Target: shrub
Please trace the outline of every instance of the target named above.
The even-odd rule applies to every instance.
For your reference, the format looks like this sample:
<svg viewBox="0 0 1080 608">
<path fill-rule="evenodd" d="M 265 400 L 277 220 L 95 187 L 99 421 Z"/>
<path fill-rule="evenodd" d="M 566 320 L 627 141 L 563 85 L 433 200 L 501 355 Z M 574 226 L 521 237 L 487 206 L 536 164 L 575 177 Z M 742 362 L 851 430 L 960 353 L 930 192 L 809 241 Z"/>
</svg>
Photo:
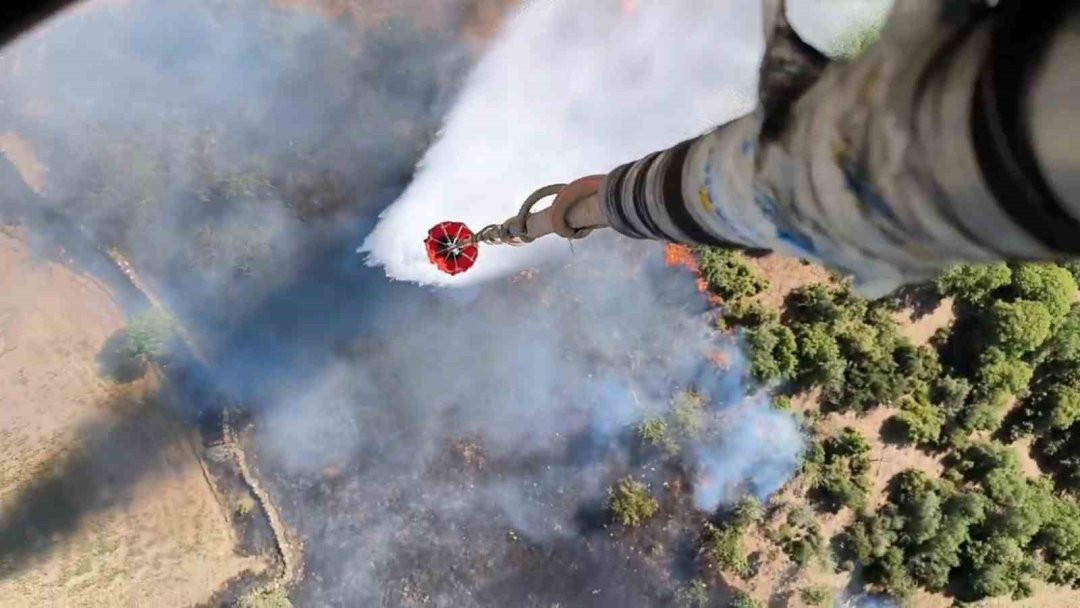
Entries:
<svg viewBox="0 0 1080 608">
<path fill-rule="evenodd" d="M 836 340 L 825 325 L 817 323 L 810 325 L 800 325 L 796 332 L 798 363 L 798 374 L 800 381 L 807 385 L 819 385 L 825 387 L 839 387 L 843 382 L 846 363 L 841 356 L 839 347 Z"/>
<path fill-rule="evenodd" d="M 779 323 L 779 314 L 774 310 L 765 306 L 760 303 L 746 300 L 735 300 L 728 308 L 722 319 L 721 329 L 740 326 L 745 327 L 755 327 Z"/>
<path fill-rule="evenodd" d="M 734 526 L 716 526 L 706 522 L 703 535 L 702 548 L 704 555 L 712 566 L 720 572 L 730 572 L 742 578 L 748 577 L 750 573 L 749 563 L 742 549 L 742 533 L 740 529 Z"/>
<path fill-rule="evenodd" d="M 1055 327 L 1066 315 L 1077 298 L 1077 283 L 1069 271 L 1055 264 L 1041 264 L 1029 263 L 1016 265 L 1013 270 L 1012 284 L 1019 300 L 1038 302 L 1046 307 L 1052 317 Z"/>
<path fill-rule="evenodd" d="M 681 608 L 708 608 L 710 601 L 708 588 L 705 582 L 699 579 L 695 579 L 688 585 L 678 590 L 675 597 L 675 604 Z"/>
<path fill-rule="evenodd" d="M 797 507 L 789 510 L 787 520 L 778 530 L 776 539 L 784 553 L 796 564 L 801 568 L 806 566 L 813 560 L 822 556 L 824 548 L 824 541 L 820 527 L 813 513 L 802 507 Z"/>
<path fill-rule="evenodd" d="M 989 348 L 980 356 L 976 373 L 976 386 L 978 396 L 985 400 L 995 401 L 994 397 L 998 395 L 1012 396 L 1024 390 L 1030 382 L 1033 376 L 1033 370 L 1030 365 L 998 348 Z"/>
<path fill-rule="evenodd" d="M 894 418 L 903 430 L 907 441 L 918 445 L 935 445 L 939 440 L 945 420 L 945 414 L 941 409 L 928 402 L 927 396 L 922 394 L 916 394 L 902 398 L 900 406 L 901 410 Z"/>
<path fill-rule="evenodd" d="M 836 293 L 827 285 L 818 283 L 804 286 L 792 290 L 786 298 L 786 309 L 794 322 L 803 324 L 824 323 L 829 324 L 838 323 L 845 318 L 845 312 L 842 306 L 836 302 Z"/>
<path fill-rule="evenodd" d="M 825 439 L 819 446 L 809 451 L 806 458 L 809 469 L 812 473 L 811 487 L 820 494 L 820 498 L 827 508 L 835 511 L 844 506 L 857 509 L 864 505 L 870 486 L 868 474 L 870 467 L 869 453 L 871 448 L 865 438 L 855 430 L 849 427 L 842 430 L 839 435 Z"/>
<path fill-rule="evenodd" d="M 655 447 L 660 450 L 665 454 L 672 455 L 678 452 L 679 448 L 678 442 L 673 439 L 669 433 L 667 423 L 661 418 L 651 418 L 640 423 L 637 430 L 642 441 Z"/>
<path fill-rule="evenodd" d="M 246 497 L 237 502 L 235 509 L 235 513 L 238 518 L 247 518 L 254 510 L 254 501 Z"/>
<path fill-rule="evenodd" d="M 827 608 L 832 605 L 833 599 L 833 595 L 830 589 L 824 586 L 813 586 L 804 588 L 800 592 L 800 598 L 805 605 L 823 608 Z"/>
<path fill-rule="evenodd" d="M 695 438 L 700 434 L 703 422 L 702 418 L 704 406 L 704 399 L 694 391 L 685 391 L 676 396 L 673 410 L 675 426 L 682 437 Z"/>
<path fill-rule="evenodd" d="M 728 608 L 762 608 L 762 604 L 743 591 L 739 590 L 734 590 L 732 595 L 727 604 Z"/>
<path fill-rule="evenodd" d="M 743 529 L 760 521 L 764 515 L 764 511 L 762 505 L 755 497 L 747 495 L 743 497 L 736 503 L 731 512 L 730 517 L 730 521 L 732 525 L 738 528 Z"/>
<path fill-rule="evenodd" d="M 869 22 L 847 30 L 829 45 L 829 54 L 835 57 L 851 59 L 860 55 L 879 39 L 882 24 L 877 22 Z"/>
<path fill-rule="evenodd" d="M 760 382 L 765 383 L 793 376 L 797 365 L 795 336 L 790 329 L 778 323 L 770 323 L 746 331 L 745 338 L 749 353 L 751 374 Z"/>
<path fill-rule="evenodd" d="M 171 341 L 175 334 L 174 322 L 167 312 L 160 308 L 155 307 L 131 319 L 125 329 L 129 351 L 135 357 L 158 359 L 168 354 Z"/>
<path fill-rule="evenodd" d="M 1010 284 L 1012 277 L 1012 270 L 1005 264 L 995 264 L 991 265 L 962 265 L 953 267 L 940 274 L 936 282 L 938 291 L 942 296 L 951 297 L 969 305 L 977 307 L 985 306 L 996 291 Z"/>
<path fill-rule="evenodd" d="M 1021 300 L 1012 302 L 998 301 L 991 305 L 988 314 L 990 345 L 999 347 L 1007 354 L 1022 355 L 1032 351 L 1040 346 L 1049 338 L 1053 324 L 1053 317 L 1047 306 L 1040 302 Z"/>
<path fill-rule="evenodd" d="M 647 486 L 640 482 L 628 477 L 622 480 L 609 490 L 609 508 L 616 522 L 629 527 L 639 526 L 655 515 L 659 507 L 658 503 L 652 496 Z"/>
<path fill-rule="evenodd" d="M 701 273 L 711 291 L 725 300 L 734 300 L 759 294 L 768 287 L 768 281 L 759 275 L 746 264 L 741 253 L 734 250 L 711 247 L 699 247 L 697 251 Z"/>
<path fill-rule="evenodd" d="M 237 608 L 292 608 L 292 604 L 285 590 L 280 588 L 265 588 L 258 590 L 252 591 L 241 597 L 237 604 Z"/>
</svg>

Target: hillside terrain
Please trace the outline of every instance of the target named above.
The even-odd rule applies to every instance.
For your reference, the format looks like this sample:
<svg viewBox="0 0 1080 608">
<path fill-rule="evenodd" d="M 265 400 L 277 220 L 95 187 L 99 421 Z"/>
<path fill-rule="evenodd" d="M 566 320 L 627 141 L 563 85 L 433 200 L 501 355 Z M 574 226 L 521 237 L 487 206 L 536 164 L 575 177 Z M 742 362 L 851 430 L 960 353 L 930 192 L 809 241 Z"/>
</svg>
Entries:
<svg viewBox="0 0 1080 608">
<path fill-rule="evenodd" d="M 958 268 L 945 273 L 936 285 L 910 289 L 880 302 L 866 302 L 853 295 L 843 281 L 812 265 L 772 255 L 751 259 L 736 253 L 670 247 L 668 260 L 700 275 L 700 285 L 717 308 L 719 327 L 745 346 L 752 376 L 769 388 L 778 406 L 799 416 L 810 441 L 802 472 L 761 507 L 746 501 L 714 515 L 701 539 L 702 594 L 688 605 L 715 605 L 709 581 L 746 592 L 724 601 L 736 606 L 792 605 L 823 606 L 878 594 L 915 606 L 951 606 L 957 601 L 979 601 L 984 606 L 1080 606 L 1080 591 L 1072 589 L 1076 542 L 1071 460 L 1067 453 L 1075 416 L 1069 400 L 1077 293 L 1076 281 L 1067 270 L 1051 264 Z M 1021 331 L 1000 324 L 1032 322 L 979 313 L 1007 307 L 1013 302 L 1036 302 L 1052 311 L 1054 333 L 1036 324 Z M 1010 383 L 996 384 L 986 368 L 963 368 L 971 350 L 991 352 L 989 366 L 1022 366 L 1028 370 Z M 1009 348 L 1008 332 L 1042 334 L 1003 357 L 988 349 Z M 983 324 L 983 337 L 966 339 L 951 350 L 972 322 Z M 666 440 L 644 425 L 641 438 L 659 444 Z M 969 387 L 961 396 L 946 389 L 959 382 Z M 1065 458 L 1054 463 L 1046 460 L 1047 449 Z M 1021 549 L 1009 557 L 1002 553 L 1011 545 Z M 910 540 L 918 525 L 922 540 Z M 970 518 L 962 525 L 949 519 Z"/>
<path fill-rule="evenodd" d="M 230 505 L 224 504 L 200 465 L 198 436 L 174 411 L 167 388 L 151 368 L 143 376 L 120 383 L 103 376 L 100 352 L 126 321 L 106 286 L 59 263 L 34 257 L 20 230 L 0 232 L 0 404 L 0 449 L 3 457 L 0 472 L 0 591 L 6 606 L 42 606 L 191 605 L 206 602 L 231 579 L 245 572 L 262 572 L 263 559 L 238 555 Z"/>
</svg>

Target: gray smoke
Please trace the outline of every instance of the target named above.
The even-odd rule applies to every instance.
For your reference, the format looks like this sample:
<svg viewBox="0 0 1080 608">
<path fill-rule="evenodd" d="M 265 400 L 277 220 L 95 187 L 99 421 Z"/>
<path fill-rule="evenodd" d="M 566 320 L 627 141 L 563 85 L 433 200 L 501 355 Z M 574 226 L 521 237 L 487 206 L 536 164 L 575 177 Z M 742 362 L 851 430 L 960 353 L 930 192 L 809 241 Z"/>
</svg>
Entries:
<svg viewBox="0 0 1080 608">
<path fill-rule="evenodd" d="M 802 444 L 795 422 L 748 386 L 738 350 L 711 330 L 707 308 L 691 277 L 663 266 L 661 247 L 596 234 L 554 265 L 480 286 L 442 291 L 387 281 L 382 270 L 365 267 L 353 253 L 385 208 L 401 194 L 459 90 L 471 58 L 460 36 L 475 8 L 468 2 L 444 4 L 435 24 L 424 0 L 385 4 L 390 20 L 361 24 L 256 1 L 134 0 L 71 14 L 5 52 L 0 65 L 4 94 L 0 121 L 32 142 L 48 169 L 45 192 L 29 200 L 4 202 L 45 231 L 64 225 L 125 250 L 208 352 L 212 366 L 186 374 L 192 410 L 213 407 L 222 393 L 253 412 L 256 460 L 305 547 L 308 573 L 299 594 L 302 605 L 637 605 L 669 601 L 672 579 L 691 575 L 694 527 L 704 514 L 747 493 L 767 497 L 795 471 Z M 690 388 L 704 394 L 710 431 L 684 454 L 693 496 L 684 501 L 666 482 L 682 474 L 639 450 L 632 433 L 637 421 L 669 411 L 673 395 Z M 652 531 L 670 550 L 660 557 L 645 557 L 633 538 L 606 526 L 605 488 L 628 473 L 646 481 L 680 525 Z M 751 3 L 680 1 L 642 8 L 715 24 L 750 9 Z M 709 39 L 709 51 L 753 65 L 756 33 Z M 539 173 L 512 176 L 516 185 L 539 185 L 564 151 L 548 146 L 526 164 Z M 657 33 L 642 22 L 636 53 L 646 61 Z M 591 157 L 596 165 L 639 150 L 619 147 Z M 516 192 L 498 190 L 490 209 L 511 203 Z M 673 140 L 693 133 L 682 120 L 671 120 Z M 621 120 L 596 127 L 620 142 Z M 733 364 L 721 371 L 708 359 L 722 351 Z M 594 92 L 587 81 L 570 90 L 583 101 Z M 668 143 L 655 132 L 637 148 Z M 654 118 L 655 108 L 643 108 L 638 120 Z M 412 228 L 394 238 L 420 240 Z"/>
</svg>

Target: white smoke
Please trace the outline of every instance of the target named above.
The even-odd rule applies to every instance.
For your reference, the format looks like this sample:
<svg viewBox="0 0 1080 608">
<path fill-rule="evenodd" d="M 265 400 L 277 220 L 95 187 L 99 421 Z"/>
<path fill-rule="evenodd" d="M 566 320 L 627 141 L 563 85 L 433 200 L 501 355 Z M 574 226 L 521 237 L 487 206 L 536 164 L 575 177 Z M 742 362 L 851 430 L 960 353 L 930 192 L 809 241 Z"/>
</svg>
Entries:
<svg viewBox="0 0 1080 608">
<path fill-rule="evenodd" d="M 427 152 L 414 182 L 385 214 L 362 248 L 395 279 L 442 285 L 469 285 L 570 253 L 566 243 L 553 239 L 520 249 L 486 247 L 473 271 L 453 278 L 439 273 L 427 261 L 421 241 L 428 228 L 441 220 L 459 220 L 477 228 L 511 217 L 524 197 L 540 186 L 609 171 L 613 167 L 701 133 L 752 108 L 763 39 L 759 3 L 747 0 L 607 0 L 585 3 L 568 0 L 531 2 L 506 28 L 487 56 L 477 65 L 438 142 Z M 823 46 L 854 24 L 880 18 L 889 4 L 886 0 L 793 1 L 791 19 L 808 40 Z"/>
</svg>

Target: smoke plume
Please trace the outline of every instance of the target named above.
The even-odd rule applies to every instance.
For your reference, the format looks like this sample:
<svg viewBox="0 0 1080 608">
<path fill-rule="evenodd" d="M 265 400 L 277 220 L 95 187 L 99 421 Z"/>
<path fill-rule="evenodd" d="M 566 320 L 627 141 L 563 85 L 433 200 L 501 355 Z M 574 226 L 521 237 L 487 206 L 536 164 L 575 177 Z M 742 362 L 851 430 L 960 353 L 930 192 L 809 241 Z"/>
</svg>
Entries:
<svg viewBox="0 0 1080 608">
<path fill-rule="evenodd" d="M 796 468 L 803 444 L 794 421 L 748 387 L 737 347 L 715 333 L 693 277 L 665 268 L 659 246 L 598 234 L 570 249 L 558 241 L 516 251 L 486 250 L 473 276 L 488 282 L 447 291 L 413 284 L 438 280 L 417 256 L 424 230 L 437 219 L 461 219 L 477 225 L 503 219 L 533 187 L 598 171 L 699 132 L 749 107 L 761 41 L 755 3 L 699 0 L 530 4 L 509 23 L 470 75 L 474 3 L 386 2 L 376 12 L 344 15 L 256 1 L 131 0 L 72 12 L 5 52 L 0 64 L 2 126 L 30 140 L 47 169 L 44 191 L 3 205 L 60 243 L 74 234 L 123 250 L 205 349 L 211 366 L 189 375 L 188 409 L 214 408 L 220 394 L 252 411 L 255 461 L 304 544 L 307 573 L 298 595 L 301 605 L 639 605 L 669 602 L 674 581 L 690 576 L 697 510 L 683 509 L 670 467 L 642 453 L 632 431 L 636 422 L 671 411 L 673 396 L 691 389 L 703 396 L 707 431 L 684 450 L 695 506 L 706 514 L 750 492 L 765 498 Z M 670 552 L 647 557 L 632 534 L 611 528 L 604 513 L 606 487 L 629 473 L 643 480 L 683 524 L 650 531 Z M 832 6 L 803 20 L 821 26 L 837 18 Z M 368 267 L 354 252 L 362 242 L 384 269 Z M 709 360 L 719 351 L 732 363 L 722 370 Z"/>
</svg>

